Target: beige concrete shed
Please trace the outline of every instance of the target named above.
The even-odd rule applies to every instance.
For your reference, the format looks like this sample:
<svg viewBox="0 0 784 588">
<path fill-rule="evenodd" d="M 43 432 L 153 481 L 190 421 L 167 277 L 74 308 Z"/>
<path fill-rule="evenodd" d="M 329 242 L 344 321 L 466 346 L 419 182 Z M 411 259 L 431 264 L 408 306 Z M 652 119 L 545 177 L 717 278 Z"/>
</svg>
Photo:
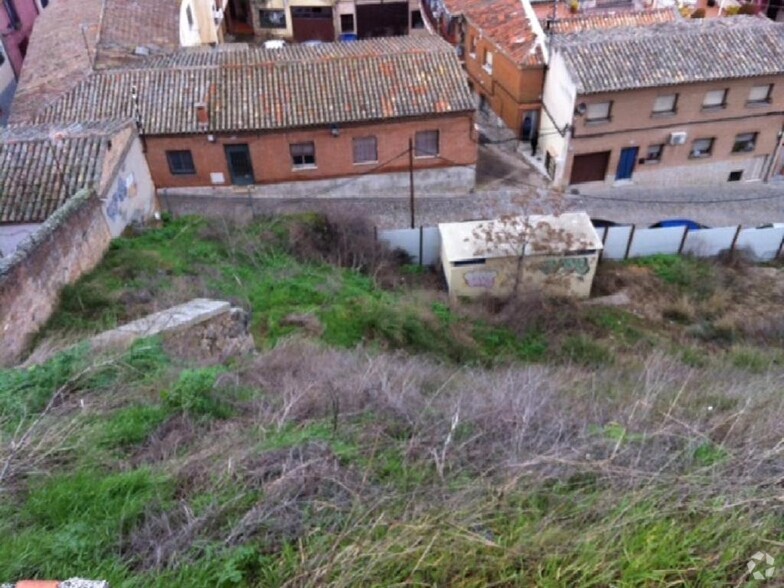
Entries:
<svg viewBox="0 0 784 588">
<path fill-rule="evenodd" d="M 520 271 L 520 285 L 517 292 L 540 290 L 548 294 L 581 297 L 589 297 L 602 243 L 588 215 L 582 211 L 554 215 L 509 216 L 491 220 L 439 224 L 441 243 L 441 261 L 451 297 L 474 297 L 485 294 L 501 297 L 509 296 L 513 292 L 516 272 Z M 524 248 L 525 252 L 520 263 L 520 254 Z"/>
</svg>

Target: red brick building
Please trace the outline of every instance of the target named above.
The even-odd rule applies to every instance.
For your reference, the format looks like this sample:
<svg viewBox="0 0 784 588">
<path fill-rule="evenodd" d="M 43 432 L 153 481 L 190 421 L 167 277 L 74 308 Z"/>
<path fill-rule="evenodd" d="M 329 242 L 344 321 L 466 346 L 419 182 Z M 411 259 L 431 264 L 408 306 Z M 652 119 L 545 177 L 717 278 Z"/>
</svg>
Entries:
<svg viewBox="0 0 784 588">
<path fill-rule="evenodd" d="M 360 196 L 407 194 L 411 166 L 420 194 L 465 192 L 473 186 L 477 149 L 472 133 L 473 104 L 464 74 L 452 47 L 435 36 L 417 38 L 405 37 L 267 50 L 240 46 L 184 51 L 149 59 L 136 66 L 97 72 L 40 113 L 38 122 L 63 122 L 136 117 L 146 144 L 146 155 L 156 188 L 215 193 L 239 187 L 260 196 Z"/>
</svg>

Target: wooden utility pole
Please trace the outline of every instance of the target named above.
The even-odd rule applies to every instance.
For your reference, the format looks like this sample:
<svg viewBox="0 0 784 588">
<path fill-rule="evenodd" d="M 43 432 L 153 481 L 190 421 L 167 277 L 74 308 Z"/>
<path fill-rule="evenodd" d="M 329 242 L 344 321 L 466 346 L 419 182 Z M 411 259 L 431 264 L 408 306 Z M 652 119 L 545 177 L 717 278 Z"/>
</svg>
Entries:
<svg viewBox="0 0 784 588">
<path fill-rule="evenodd" d="M 410 225 L 413 230 L 415 227 L 415 223 L 414 178 L 413 155 L 413 141 L 409 137 L 409 163 L 410 197 Z"/>
</svg>

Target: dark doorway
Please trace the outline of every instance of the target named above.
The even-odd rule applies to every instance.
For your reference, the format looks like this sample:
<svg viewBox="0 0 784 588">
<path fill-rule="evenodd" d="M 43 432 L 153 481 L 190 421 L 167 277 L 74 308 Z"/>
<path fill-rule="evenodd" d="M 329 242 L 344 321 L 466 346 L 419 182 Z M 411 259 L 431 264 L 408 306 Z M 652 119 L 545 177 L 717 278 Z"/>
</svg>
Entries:
<svg viewBox="0 0 784 588">
<path fill-rule="evenodd" d="M 616 174 L 616 180 L 620 180 L 631 179 L 637 159 L 639 148 L 637 147 L 632 147 L 628 148 L 622 148 Z"/>
<path fill-rule="evenodd" d="M 396 36 L 403 36 L 408 34 L 409 9 L 407 1 L 381 4 L 361 5 L 356 6 L 356 18 L 357 32 L 360 39 Z"/>
<path fill-rule="evenodd" d="M 314 41 L 320 41 L 329 42 L 335 40 L 335 34 L 332 9 L 331 7 L 318 6 L 291 6 L 291 13 L 294 40 L 297 42 Z"/>
<path fill-rule="evenodd" d="M 570 180 L 570 184 L 575 184 L 596 181 L 604 181 L 610 157 L 610 151 L 593 153 L 574 156 Z"/>
<path fill-rule="evenodd" d="M 230 145 L 225 146 L 225 150 L 229 171 L 233 185 L 249 185 L 255 183 L 250 153 L 247 145 L 242 144 Z"/>
<path fill-rule="evenodd" d="M 254 34 L 249 2 L 249 0 L 230 0 L 228 4 L 226 28 L 229 34 L 242 36 Z"/>
</svg>

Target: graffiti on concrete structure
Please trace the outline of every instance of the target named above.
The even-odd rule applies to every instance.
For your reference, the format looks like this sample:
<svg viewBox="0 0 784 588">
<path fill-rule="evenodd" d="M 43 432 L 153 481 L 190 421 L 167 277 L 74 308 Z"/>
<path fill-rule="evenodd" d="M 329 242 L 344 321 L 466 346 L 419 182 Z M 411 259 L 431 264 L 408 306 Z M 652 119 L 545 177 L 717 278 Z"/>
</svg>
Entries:
<svg viewBox="0 0 784 588">
<path fill-rule="evenodd" d="M 576 274 L 580 276 L 586 276 L 590 271 L 590 265 L 587 257 L 563 257 L 565 258 L 549 259 L 541 262 L 538 269 L 543 273 L 547 275 L 551 275 L 559 273 L 566 274 Z"/>
<path fill-rule="evenodd" d="M 497 271 L 485 270 L 478 271 L 471 271 L 464 274 L 464 278 L 465 282 L 469 287 L 491 289 L 495 286 L 495 282 L 497 275 Z"/>
<path fill-rule="evenodd" d="M 118 181 L 114 192 L 109 197 L 106 207 L 106 215 L 113 221 L 122 216 L 123 211 L 121 205 L 126 199 L 134 196 L 136 191 L 135 180 L 133 173 L 129 173 L 127 177 L 123 180 Z"/>
</svg>

